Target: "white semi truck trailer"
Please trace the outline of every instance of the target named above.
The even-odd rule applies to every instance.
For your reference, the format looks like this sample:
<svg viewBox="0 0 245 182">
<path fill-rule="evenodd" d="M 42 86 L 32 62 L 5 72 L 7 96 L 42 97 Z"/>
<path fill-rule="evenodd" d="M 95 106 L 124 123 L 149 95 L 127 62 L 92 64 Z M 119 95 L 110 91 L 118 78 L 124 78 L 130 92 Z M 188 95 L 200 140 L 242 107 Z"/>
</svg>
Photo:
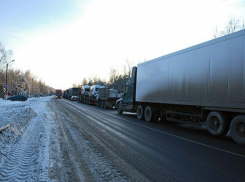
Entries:
<svg viewBox="0 0 245 182">
<path fill-rule="evenodd" d="M 120 115 L 123 111 L 136 112 L 138 119 L 144 119 L 149 122 L 157 120 L 161 118 L 166 120 L 197 125 L 201 125 L 205 123 L 209 132 L 216 137 L 226 135 L 229 130 L 231 136 L 234 141 L 245 146 L 245 29 L 237 32 L 179 51 L 142 63 L 138 64 L 138 66 L 133 68 L 131 77 L 127 85 L 127 87 L 121 99 L 117 100 L 117 110 Z"/>
</svg>

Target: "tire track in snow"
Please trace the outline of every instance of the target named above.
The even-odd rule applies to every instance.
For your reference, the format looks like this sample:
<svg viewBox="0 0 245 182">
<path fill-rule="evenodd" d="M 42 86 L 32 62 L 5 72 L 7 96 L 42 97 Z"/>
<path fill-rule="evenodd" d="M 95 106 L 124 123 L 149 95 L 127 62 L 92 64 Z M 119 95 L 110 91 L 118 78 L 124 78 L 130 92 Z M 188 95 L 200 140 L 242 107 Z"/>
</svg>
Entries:
<svg viewBox="0 0 245 182">
<path fill-rule="evenodd" d="M 1 180 L 6 181 L 24 181 L 35 180 L 35 176 L 33 176 L 33 175 L 35 171 L 35 167 L 37 164 L 38 152 L 38 148 L 37 143 L 39 139 L 39 135 L 36 134 L 40 132 L 38 130 L 40 127 L 40 123 L 34 121 L 30 123 L 30 124 L 18 143 L 12 147 L 12 149 L 9 155 L 8 159 L 5 164 L 5 167 L 1 173 Z M 36 126 L 39 125 L 38 127 Z"/>
<path fill-rule="evenodd" d="M 78 160 L 73 164 L 81 167 L 84 177 L 84 181 L 128 181 L 130 180 L 113 165 L 113 161 L 110 161 L 107 157 L 102 154 L 95 144 L 88 139 L 86 134 L 83 133 L 86 127 L 85 124 L 83 130 L 75 124 L 78 122 L 81 123 L 80 117 L 77 116 L 65 111 L 59 110 L 59 113 L 56 108 L 57 107 L 53 102 L 53 106 L 58 113 L 59 121 L 63 129 L 63 131 L 66 135 L 65 139 L 67 144 L 69 145 L 69 149 L 72 157 L 73 156 Z"/>
<path fill-rule="evenodd" d="M 12 145 L 11 149 L 4 163 L 0 169 L 0 181 L 50 181 L 48 176 L 49 154 L 49 150 L 48 146 L 49 142 L 49 136 L 50 132 L 48 131 L 50 126 L 47 115 L 45 114 L 41 116 L 42 120 L 40 122 L 40 117 L 36 117 L 31 120 L 23 130 L 25 131 L 18 142 Z"/>
<path fill-rule="evenodd" d="M 66 123 L 66 128 L 69 130 L 71 138 L 77 147 L 77 149 L 82 157 L 83 157 L 92 174 L 93 174 L 95 179 L 99 181 L 128 181 L 128 180 L 125 176 L 115 169 L 110 161 L 98 151 L 98 149 L 90 142 L 89 142 L 78 128 L 74 126 L 72 126 L 72 121 L 70 121 L 70 124 Z"/>
<path fill-rule="evenodd" d="M 85 178 L 82 170 L 81 169 L 81 168 L 78 163 L 75 156 L 72 152 L 73 151 L 70 143 L 69 142 L 68 137 L 65 131 L 65 129 L 63 125 L 63 119 L 59 116 L 57 107 L 56 106 L 54 103 L 54 102 L 51 101 L 50 104 L 51 107 L 55 113 L 57 119 L 59 124 L 64 137 L 64 141 L 66 145 L 69 150 L 70 154 L 69 152 L 69 157 L 72 162 L 72 163 L 74 167 L 75 172 L 76 170 L 77 177 L 78 177 L 80 181 L 84 181 Z"/>
</svg>

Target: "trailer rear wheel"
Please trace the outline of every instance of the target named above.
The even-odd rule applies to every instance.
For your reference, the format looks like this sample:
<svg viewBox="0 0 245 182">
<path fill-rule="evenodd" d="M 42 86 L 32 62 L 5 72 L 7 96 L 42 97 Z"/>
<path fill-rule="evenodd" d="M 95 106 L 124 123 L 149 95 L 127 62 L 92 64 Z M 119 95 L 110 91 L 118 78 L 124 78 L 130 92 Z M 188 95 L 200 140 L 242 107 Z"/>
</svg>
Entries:
<svg viewBox="0 0 245 182">
<path fill-rule="evenodd" d="M 117 110 L 118 114 L 122 114 L 123 113 L 123 109 L 122 111 L 121 109 L 119 101 L 117 105 Z"/>
<path fill-rule="evenodd" d="M 147 106 L 145 109 L 144 116 L 146 121 L 148 122 L 152 122 L 156 120 L 156 112 L 154 111 L 153 110 L 150 106 Z"/>
<path fill-rule="evenodd" d="M 138 105 L 137 110 L 137 117 L 139 120 L 143 120 L 144 118 L 144 106 L 140 105 Z"/>
<path fill-rule="evenodd" d="M 229 123 L 227 119 L 223 113 L 219 112 L 217 112 L 213 111 L 208 114 L 206 121 L 206 125 L 208 130 L 212 135 L 218 137 L 223 136 L 228 133 L 229 127 Z"/>
<path fill-rule="evenodd" d="M 240 115 L 236 116 L 236 117 L 232 119 L 230 127 L 230 133 L 233 140 L 237 143 L 243 145 L 245 145 L 245 115 Z"/>
<path fill-rule="evenodd" d="M 157 122 L 160 116 L 160 113 L 156 108 L 148 106 L 145 108 L 144 116 L 146 121 L 149 122 Z"/>
</svg>

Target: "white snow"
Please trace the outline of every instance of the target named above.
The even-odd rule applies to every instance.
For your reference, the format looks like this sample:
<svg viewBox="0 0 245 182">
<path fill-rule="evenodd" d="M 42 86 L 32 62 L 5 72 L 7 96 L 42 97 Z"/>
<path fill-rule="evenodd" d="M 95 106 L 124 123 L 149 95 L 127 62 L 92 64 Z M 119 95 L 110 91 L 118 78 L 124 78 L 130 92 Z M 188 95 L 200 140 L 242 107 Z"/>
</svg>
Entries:
<svg viewBox="0 0 245 182">
<path fill-rule="evenodd" d="M 0 99 L 0 128 L 10 124 L 8 128 L 0 133 L 0 179 L 6 181 L 48 181 L 49 154 L 49 148 L 50 136 L 52 128 L 52 124 L 54 123 L 51 111 L 47 111 L 47 101 L 52 97 L 43 97 L 41 98 L 30 98 L 26 101 L 12 101 Z"/>
<path fill-rule="evenodd" d="M 24 122 L 28 122 L 33 115 L 35 113 L 40 113 L 40 115 L 38 114 L 36 118 L 41 119 L 42 115 L 41 113 L 47 112 L 46 107 L 47 101 L 52 97 L 42 97 L 40 98 L 28 98 L 28 100 L 23 102 L 21 101 L 13 101 L 0 99 L 0 128 L 8 124 L 19 125 L 23 126 L 27 123 L 22 123 Z"/>
</svg>

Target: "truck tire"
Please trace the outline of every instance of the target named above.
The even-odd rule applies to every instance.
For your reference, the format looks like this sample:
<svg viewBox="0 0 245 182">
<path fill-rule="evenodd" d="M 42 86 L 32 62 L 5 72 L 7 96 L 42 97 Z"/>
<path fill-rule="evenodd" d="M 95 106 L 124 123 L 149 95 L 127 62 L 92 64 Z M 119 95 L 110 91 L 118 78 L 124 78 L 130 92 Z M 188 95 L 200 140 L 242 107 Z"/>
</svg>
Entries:
<svg viewBox="0 0 245 182">
<path fill-rule="evenodd" d="M 153 112 L 151 107 L 149 106 L 148 105 L 145 109 L 144 114 L 145 119 L 147 122 L 151 122 L 155 119 L 155 115 L 154 117 L 155 113 L 156 112 Z"/>
<path fill-rule="evenodd" d="M 137 110 L 137 118 L 140 120 L 144 120 L 144 106 L 140 105 L 138 105 Z"/>
<path fill-rule="evenodd" d="M 226 135 L 229 129 L 229 124 L 228 120 L 223 113 L 219 112 L 217 112 L 213 111 L 209 113 L 206 119 L 206 125 L 209 132 L 211 134 L 216 137 L 218 137 Z"/>
<path fill-rule="evenodd" d="M 103 102 L 103 109 L 106 109 L 106 105 L 105 101 L 101 101 Z"/>
<path fill-rule="evenodd" d="M 148 105 L 145 109 L 144 114 L 145 120 L 148 122 L 157 122 L 159 118 L 159 113 L 156 109 L 149 106 Z"/>
<path fill-rule="evenodd" d="M 230 133 L 233 140 L 237 143 L 243 145 L 245 145 L 245 115 L 239 115 L 235 117 L 234 117 L 231 122 L 230 129 Z"/>
<path fill-rule="evenodd" d="M 123 110 L 121 110 L 120 103 L 118 103 L 117 106 L 117 110 L 118 114 L 122 114 L 123 112 Z"/>
</svg>

